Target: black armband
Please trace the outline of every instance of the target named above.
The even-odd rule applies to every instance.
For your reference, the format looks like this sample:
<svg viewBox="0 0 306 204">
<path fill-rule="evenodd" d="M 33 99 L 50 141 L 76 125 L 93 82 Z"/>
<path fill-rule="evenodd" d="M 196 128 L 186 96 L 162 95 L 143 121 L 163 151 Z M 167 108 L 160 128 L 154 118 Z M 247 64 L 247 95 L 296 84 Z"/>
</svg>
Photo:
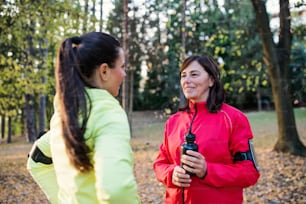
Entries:
<svg viewBox="0 0 306 204">
<path fill-rule="evenodd" d="M 32 154 L 30 155 L 32 159 L 36 162 L 39 162 L 45 164 L 51 164 L 53 163 L 52 158 L 51 158 L 47 156 L 36 146 L 35 147 L 35 148 Z"/>
<path fill-rule="evenodd" d="M 259 167 L 256 160 L 256 157 L 253 145 L 252 140 L 249 140 L 248 142 L 249 146 L 249 150 L 245 152 L 237 152 L 234 156 L 234 162 L 238 161 L 242 161 L 247 160 L 252 161 L 253 164 L 255 168 L 259 171 Z"/>
</svg>

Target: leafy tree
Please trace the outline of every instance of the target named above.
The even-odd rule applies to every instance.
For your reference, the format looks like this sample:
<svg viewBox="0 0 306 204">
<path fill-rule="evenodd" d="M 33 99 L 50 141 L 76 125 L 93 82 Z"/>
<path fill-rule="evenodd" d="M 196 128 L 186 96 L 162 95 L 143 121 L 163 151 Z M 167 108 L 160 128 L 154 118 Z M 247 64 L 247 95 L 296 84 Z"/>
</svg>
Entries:
<svg viewBox="0 0 306 204">
<path fill-rule="evenodd" d="M 274 147 L 274 151 L 287 152 L 296 155 L 301 155 L 306 156 L 306 148 L 300 140 L 297 132 L 295 120 L 290 93 L 291 93 L 290 86 L 289 73 L 290 57 L 292 34 L 290 30 L 291 29 L 289 4 L 289 0 L 280 0 L 279 4 L 280 8 L 279 16 L 280 20 L 279 39 L 277 44 L 273 40 L 273 36 L 269 24 L 269 18 L 264 1 L 258 0 L 252 0 L 253 5 L 256 16 L 257 25 L 262 42 L 264 57 L 264 61 L 267 67 L 269 75 L 271 79 L 272 90 L 278 122 L 278 139 Z"/>
<path fill-rule="evenodd" d="M 151 15 L 155 16 L 156 13 L 167 19 L 166 27 L 161 29 L 159 18 L 150 18 L 148 24 L 150 33 L 148 35 L 152 36 L 152 31 L 157 30 L 146 46 L 149 54 L 146 60 L 148 69 L 148 79 L 146 83 L 144 94 L 144 100 L 145 104 L 152 104 L 146 107 L 169 107 L 173 104 L 172 110 L 176 110 L 179 90 L 180 89 L 178 71 L 180 64 L 183 59 L 182 55 L 199 54 L 209 53 L 218 59 L 223 70 L 223 77 L 222 79 L 229 94 L 228 99 L 229 103 L 245 108 L 249 106 L 243 106 L 247 103 L 252 105 L 256 104 L 256 92 L 260 89 L 257 87 L 265 87 L 269 84 L 267 75 L 260 57 L 261 49 L 259 42 L 259 37 L 254 30 L 254 23 L 255 19 L 251 11 L 252 7 L 249 2 L 234 1 L 226 2 L 223 9 L 216 0 L 209 3 L 205 1 L 186 2 L 186 10 L 184 14 L 184 1 L 173 0 L 166 2 L 153 2 L 149 7 L 147 16 Z M 165 56 L 164 59 L 160 58 L 158 52 Z M 166 62 L 161 67 L 160 62 Z M 167 39 L 161 43 L 161 39 Z"/>
<path fill-rule="evenodd" d="M 144 52 L 141 46 L 143 43 L 144 39 L 144 35 L 140 32 L 141 28 L 141 22 L 140 18 L 135 15 L 139 12 L 139 8 L 137 6 L 133 6 L 131 10 L 132 14 L 133 14 L 130 20 L 129 51 L 129 62 L 130 66 L 129 68 L 131 72 L 131 82 L 133 82 L 131 85 L 130 97 L 130 106 L 132 105 L 129 110 L 137 110 L 141 109 L 141 99 L 140 82 L 142 78 L 141 73 L 141 67 L 144 56 Z"/>
<path fill-rule="evenodd" d="M 123 103 L 123 92 L 127 92 L 124 94 L 125 100 L 125 106 L 127 112 L 131 112 L 134 108 L 137 109 L 141 106 L 140 98 L 141 98 L 139 90 L 140 86 L 141 74 L 141 63 L 143 55 L 143 52 L 141 47 L 144 36 L 139 31 L 141 28 L 140 23 L 141 25 L 140 17 L 136 15 L 139 8 L 135 5 L 131 3 L 127 5 L 129 9 L 129 15 L 128 19 L 129 25 L 126 29 L 128 35 L 126 39 L 128 43 L 125 51 L 127 54 L 126 60 L 127 64 L 127 76 L 124 83 L 126 83 L 123 87 L 121 94 L 121 99 Z M 124 20 L 123 15 L 123 1 L 115 1 L 115 5 L 114 9 L 110 13 L 107 24 L 107 29 L 111 34 L 115 36 L 120 40 L 123 45 L 124 41 L 124 36 L 122 27 Z"/>
<path fill-rule="evenodd" d="M 292 29 L 294 33 L 293 40 L 292 38 L 291 60 L 289 73 L 289 77 L 291 82 L 292 100 L 297 106 L 306 104 L 306 38 L 305 40 L 306 32 L 306 28 L 300 16 L 299 7 L 303 4 L 297 2 L 294 6 L 295 11 L 291 11 L 292 21 Z"/>
<path fill-rule="evenodd" d="M 250 2 L 233 0 L 231 1 L 225 1 L 222 6 L 216 1 L 209 2 L 204 3 L 200 1 L 193 5 L 188 5 L 187 26 L 187 43 L 186 45 L 187 53 L 194 54 L 202 54 L 207 53 L 215 58 L 219 63 L 222 69 L 222 80 L 228 93 L 227 102 L 240 108 L 250 108 L 256 104 L 256 97 L 255 93 L 259 90 L 258 87 L 266 87 L 268 84 L 268 78 L 262 63 L 260 42 L 259 36 L 256 34 L 254 26 L 255 18 L 252 14 L 252 6 Z"/>
<path fill-rule="evenodd" d="M 291 84 L 291 88 L 292 92 L 291 99 L 295 105 L 302 105 L 306 103 L 305 101 L 306 97 L 306 46 L 301 43 L 299 42 L 301 41 L 293 43 L 291 55 L 291 60 L 289 72 L 289 76 Z"/>
<path fill-rule="evenodd" d="M 78 17 L 81 13 L 76 4 L 72 4 L 68 1 L 55 2 L 45 1 L 36 2 L 22 1 L 5 1 L 1 6 L 1 18 L 6 19 L 0 23 L 1 34 L 0 63 L 1 86 L 0 93 L 1 115 L 16 117 L 21 114 L 27 121 L 24 126 L 27 130 L 28 141 L 34 141 L 37 134 L 37 126 L 39 123 L 39 128 L 43 129 L 45 125 L 46 111 L 51 116 L 52 108 L 52 100 L 54 92 L 54 83 L 53 72 L 55 55 L 57 50 L 55 48 L 63 35 L 68 37 L 71 32 L 75 33 L 80 31 L 80 25 L 78 21 Z M 36 118 L 40 118 L 38 124 Z M 44 109 L 49 106 L 48 110 Z"/>
<path fill-rule="evenodd" d="M 146 79 L 143 95 L 143 104 L 146 109 L 151 109 L 155 110 L 157 109 L 166 108 L 170 98 L 176 95 L 175 89 L 172 89 L 170 94 L 168 90 L 173 86 L 171 81 L 167 81 L 170 75 L 176 74 L 168 71 L 172 68 L 169 65 L 170 61 L 167 57 L 167 53 L 165 53 L 165 49 L 169 47 L 169 41 L 166 43 L 162 41 L 166 34 L 166 30 L 163 30 L 161 26 L 163 25 L 161 17 L 162 17 L 166 3 L 159 0 L 155 0 L 157 1 L 147 2 L 147 11 L 145 15 L 145 22 L 147 22 L 144 26 L 144 31 L 147 36 L 145 44 L 146 50 L 146 56 L 145 60 L 147 68 L 147 81 Z M 175 80 L 174 84 L 178 82 Z"/>
</svg>

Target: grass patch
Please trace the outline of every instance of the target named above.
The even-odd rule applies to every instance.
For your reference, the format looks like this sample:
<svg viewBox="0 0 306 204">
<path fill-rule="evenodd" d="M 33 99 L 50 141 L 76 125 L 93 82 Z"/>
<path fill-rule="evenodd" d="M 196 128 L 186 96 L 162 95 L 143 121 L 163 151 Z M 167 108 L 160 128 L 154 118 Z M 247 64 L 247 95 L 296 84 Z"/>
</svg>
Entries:
<svg viewBox="0 0 306 204">
<path fill-rule="evenodd" d="M 251 126 L 254 136 L 254 144 L 256 147 L 263 148 L 272 148 L 276 142 L 278 134 L 278 127 L 277 123 L 276 112 L 274 111 L 263 111 L 259 112 L 254 112 L 246 113 L 250 122 Z M 302 141 L 302 142 L 306 143 L 306 126 L 305 128 L 306 120 L 306 109 L 304 108 L 295 108 L 294 110 L 296 125 L 299 136 Z"/>
<path fill-rule="evenodd" d="M 250 112 L 246 113 L 250 123 L 254 136 L 254 143 L 255 147 L 266 149 L 272 149 L 277 140 L 278 132 L 278 128 L 276 115 L 275 111 L 263 111 L 259 112 Z M 132 143 L 136 145 L 147 145 L 149 144 L 156 145 L 162 142 L 163 138 L 164 130 L 164 125 L 167 118 L 163 118 L 159 120 L 148 120 L 148 118 L 155 116 L 152 114 L 146 113 L 142 121 L 135 121 L 132 127 L 132 135 L 133 133 Z M 295 108 L 294 111 L 296 123 L 297 130 L 300 138 L 305 145 L 306 141 L 306 108 Z"/>
</svg>

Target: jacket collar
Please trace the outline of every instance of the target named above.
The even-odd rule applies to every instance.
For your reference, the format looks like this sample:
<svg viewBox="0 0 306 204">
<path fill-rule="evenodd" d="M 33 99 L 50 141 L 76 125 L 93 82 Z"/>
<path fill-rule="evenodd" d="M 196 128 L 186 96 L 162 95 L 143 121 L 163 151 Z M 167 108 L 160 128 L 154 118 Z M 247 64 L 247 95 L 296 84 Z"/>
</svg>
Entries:
<svg viewBox="0 0 306 204">
<path fill-rule="evenodd" d="M 194 103 L 190 101 L 189 100 L 189 104 L 190 112 L 194 113 L 195 111 L 195 109 L 196 107 L 198 112 L 204 111 L 207 111 L 206 102 L 200 102 Z"/>
</svg>

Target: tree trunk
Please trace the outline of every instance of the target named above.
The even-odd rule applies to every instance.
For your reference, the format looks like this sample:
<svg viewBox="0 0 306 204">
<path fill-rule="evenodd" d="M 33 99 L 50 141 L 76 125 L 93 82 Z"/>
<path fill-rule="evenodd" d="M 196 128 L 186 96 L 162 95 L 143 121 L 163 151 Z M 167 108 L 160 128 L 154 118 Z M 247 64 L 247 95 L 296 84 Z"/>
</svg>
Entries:
<svg viewBox="0 0 306 204">
<path fill-rule="evenodd" d="M 34 93 L 26 93 L 25 96 L 25 115 L 26 119 L 27 137 L 27 141 L 30 142 L 34 142 L 36 138 L 37 132 L 36 126 L 35 105 L 35 100 Z M 33 59 L 35 59 L 36 50 L 33 42 L 33 38 L 35 31 L 35 24 L 34 20 L 30 20 L 29 22 L 30 30 L 32 34 L 27 34 L 26 39 L 28 43 L 28 54 L 27 58 L 28 62 L 26 62 L 26 66 L 27 68 L 25 72 L 25 77 L 27 77 L 28 73 L 31 73 L 31 69 L 33 69 Z"/>
<path fill-rule="evenodd" d="M 89 28 L 87 27 L 88 25 L 89 7 L 89 1 L 87 0 L 85 0 L 84 14 L 83 21 L 83 26 L 82 30 L 84 34 L 87 30 Z"/>
<path fill-rule="evenodd" d="M 34 142 L 36 139 L 37 134 L 35 120 L 36 122 L 34 103 L 35 105 L 35 101 L 33 95 L 29 94 L 26 94 L 25 99 L 25 112 L 27 128 L 27 141 L 30 142 Z"/>
<path fill-rule="evenodd" d="M 131 79 L 133 79 L 132 75 L 133 73 L 131 68 L 129 65 L 129 54 L 128 39 L 129 31 L 128 10 L 128 0 L 124 0 L 123 3 L 123 20 L 122 24 L 123 30 L 123 49 L 125 53 L 125 63 L 127 76 L 125 78 L 123 82 L 122 91 L 122 103 L 123 107 L 126 112 L 127 113 L 130 126 L 132 127 L 132 108 L 134 107 L 129 103 L 133 103 L 133 100 L 131 86 L 133 86 L 133 84 L 131 84 Z M 131 135 L 133 135 L 132 131 L 131 127 Z"/>
<path fill-rule="evenodd" d="M 134 88 L 135 68 L 131 66 L 130 67 L 130 73 L 129 90 L 129 113 L 128 113 L 131 117 L 132 115 L 133 110 L 134 92 Z M 133 16 L 134 14 L 133 19 L 134 19 L 138 18 L 136 16 L 136 11 L 134 6 Z M 126 42 L 127 44 L 128 46 L 128 41 Z M 129 23 L 128 21 L 127 23 Z M 129 29 L 131 29 L 130 27 Z M 127 34 L 128 36 L 128 33 Z"/>
<path fill-rule="evenodd" d="M 182 42 L 182 47 L 180 59 L 181 57 L 181 64 L 186 57 L 186 35 L 187 37 L 186 28 L 186 0 L 182 0 L 182 26 L 181 30 Z M 185 100 L 186 100 L 184 96 L 182 88 L 180 86 L 180 99 L 179 106 L 181 107 L 185 104 Z"/>
<path fill-rule="evenodd" d="M 124 80 L 122 86 L 122 104 L 124 109 L 128 114 L 129 112 L 129 99 L 128 101 L 129 93 L 129 73 L 130 75 L 128 64 L 128 58 L 129 54 L 128 45 L 128 0 L 124 0 L 123 3 L 123 16 L 124 16 L 122 24 L 123 30 L 123 49 L 125 53 L 125 63 L 127 74 L 127 75 Z"/>
<path fill-rule="evenodd" d="M 100 0 L 100 14 L 99 27 L 99 31 L 102 32 L 103 28 L 103 0 Z"/>
<path fill-rule="evenodd" d="M 256 95 L 257 99 L 257 103 L 258 111 L 262 111 L 262 103 L 260 89 L 258 86 Z"/>
<path fill-rule="evenodd" d="M 8 134 L 6 135 L 8 135 L 7 139 L 7 143 L 11 143 L 12 141 L 11 137 L 12 139 L 12 126 L 11 117 L 8 117 Z"/>
<path fill-rule="evenodd" d="M 269 24 L 269 20 L 265 5 L 265 1 L 259 0 L 252 0 L 253 5 L 256 15 L 256 19 L 262 42 L 264 57 L 264 61 L 267 67 L 269 75 L 271 80 L 272 92 L 274 100 L 278 124 L 278 138 L 274 148 L 275 151 L 289 153 L 295 155 L 306 156 L 306 148 L 300 140 L 297 132 L 294 114 L 290 94 L 290 90 L 288 73 L 290 61 L 291 35 L 290 30 L 290 23 L 289 0 L 280 0 L 280 28 L 279 41 L 276 46 L 273 40 L 273 36 Z"/>
<path fill-rule="evenodd" d="M 5 115 L 2 115 L 1 118 L 1 138 L 3 139 L 5 136 Z"/>
<path fill-rule="evenodd" d="M 40 97 L 39 115 L 39 132 L 40 132 L 45 130 L 45 126 L 46 110 L 46 94 L 42 94 Z"/>
<path fill-rule="evenodd" d="M 46 94 L 44 90 L 41 90 L 39 104 L 39 130 L 38 132 L 44 131 L 45 130 L 46 112 Z M 40 67 L 42 73 L 46 73 L 43 71 L 47 70 L 48 52 L 48 47 L 47 49 L 48 41 L 44 39 L 40 39 L 40 48 L 39 50 L 41 62 Z M 42 84 L 45 88 L 47 82 L 47 78 L 44 74 L 42 77 Z M 46 32 L 45 34 L 47 34 Z"/>
<path fill-rule="evenodd" d="M 26 128 L 26 122 L 25 115 L 25 111 L 24 106 L 21 113 L 21 117 L 18 119 L 20 119 L 19 124 L 21 124 L 21 135 L 22 137 L 26 137 L 27 133 Z"/>
</svg>

